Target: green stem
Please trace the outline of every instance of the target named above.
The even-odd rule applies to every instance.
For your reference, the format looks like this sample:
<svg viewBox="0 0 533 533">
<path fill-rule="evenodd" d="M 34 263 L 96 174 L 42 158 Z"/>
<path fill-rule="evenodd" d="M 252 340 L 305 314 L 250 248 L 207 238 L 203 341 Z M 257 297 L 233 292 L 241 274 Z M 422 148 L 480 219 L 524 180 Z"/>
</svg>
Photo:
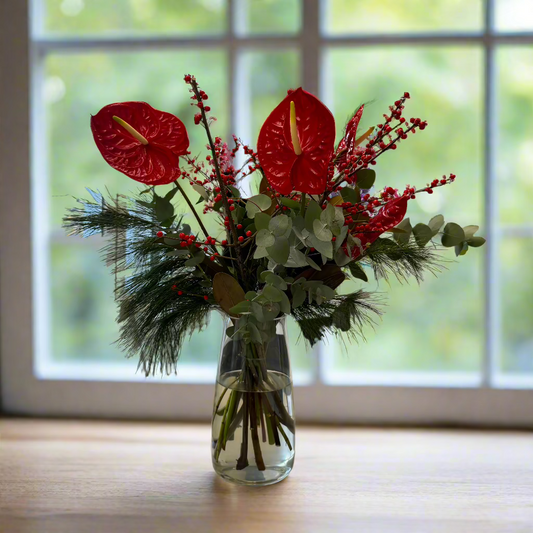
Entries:
<svg viewBox="0 0 533 533">
<path fill-rule="evenodd" d="M 249 418 L 248 413 L 249 409 L 248 402 L 248 394 L 244 394 L 243 399 L 243 424 L 242 437 L 241 450 L 240 455 L 237 461 L 236 470 L 242 470 L 248 466 L 249 464 L 247 456 L 248 452 L 248 420 Z"/>
<path fill-rule="evenodd" d="M 300 201 L 300 215 L 303 217 L 305 217 L 306 205 L 306 193 L 302 193 Z"/>
<path fill-rule="evenodd" d="M 210 236 L 202 221 L 184 190 L 178 182 L 179 181 L 175 181 L 174 183 L 176 187 L 177 187 L 187 203 L 193 214 L 197 220 L 199 225 L 201 229 L 204 233 L 206 238 Z"/>
<path fill-rule="evenodd" d="M 276 422 L 278 429 L 282 435 L 290 451 L 293 449 L 291 444 L 284 430 L 283 429 L 281 424 L 279 420 L 276 420 Z"/>
<path fill-rule="evenodd" d="M 232 391 L 228 404 L 227 418 L 227 422 L 224 429 L 222 448 L 225 450 L 229 434 L 229 428 L 232 421 L 236 406 L 238 404 L 240 395 L 237 391 Z"/>
<path fill-rule="evenodd" d="M 257 428 L 257 416 L 255 404 L 255 393 L 248 393 L 250 405 L 249 413 L 250 417 L 250 425 L 252 442 L 256 463 L 258 470 L 263 471 L 266 469 L 262 454 Z"/>
</svg>

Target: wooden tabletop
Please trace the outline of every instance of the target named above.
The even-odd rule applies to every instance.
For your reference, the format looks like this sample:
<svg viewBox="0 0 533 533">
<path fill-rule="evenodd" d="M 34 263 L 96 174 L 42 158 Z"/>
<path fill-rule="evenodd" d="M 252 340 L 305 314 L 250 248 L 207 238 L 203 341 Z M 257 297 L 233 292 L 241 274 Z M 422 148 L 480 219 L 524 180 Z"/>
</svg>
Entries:
<svg viewBox="0 0 533 533">
<path fill-rule="evenodd" d="M 211 469 L 209 426 L 145 423 L 13 420 L 0 420 L 0 532 L 5 533 L 32 532 L 74 533 L 229 532 L 236 533 L 333 532 L 484 533 L 533 531 L 533 437 L 532 433 L 443 430 L 331 428 L 298 428 L 295 469 L 287 480 L 277 485 L 260 488 L 237 487 L 220 480 Z"/>
</svg>

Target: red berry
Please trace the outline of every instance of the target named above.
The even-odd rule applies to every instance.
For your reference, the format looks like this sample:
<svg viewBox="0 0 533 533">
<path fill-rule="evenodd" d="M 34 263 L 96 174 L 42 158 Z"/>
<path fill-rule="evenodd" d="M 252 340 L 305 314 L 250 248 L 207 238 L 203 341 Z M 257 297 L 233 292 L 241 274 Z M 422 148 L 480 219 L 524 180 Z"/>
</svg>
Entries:
<svg viewBox="0 0 533 533">
<path fill-rule="evenodd" d="M 404 98 L 409 99 L 410 97 L 410 96 L 409 92 L 404 92 Z"/>
<path fill-rule="evenodd" d="M 244 240 L 244 237 L 243 236 L 239 236 L 238 239 L 238 240 L 241 244 Z"/>
<path fill-rule="evenodd" d="M 161 238 L 165 235 L 164 234 L 162 231 L 158 231 L 157 233 L 157 237 L 160 238 Z"/>
<path fill-rule="evenodd" d="M 209 298 L 206 294 L 204 297 L 205 302 L 206 300 L 207 302 Z"/>
<path fill-rule="evenodd" d="M 242 224 L 238 224 L 237 227 L 237 229 L 242 229 L 243 228 Z"/>
<path fill-rule="evenodd" d="M 230 205 L 229 208 L 230 211 L 234 211 L 235 210 L 235 206 L 234 205 Z"/>
<path fill-rule="evenodd" d="M 228 241 L 226 240 L 222 240 L 221 244 L 224 246 L 226 246 L 228 243 Z"/>
<path fill-rule="evenodd" d="M 251 237 L 252 235 L 252 231 L 247 231 L 246 234 L 247 237 Z"/>
</svg>

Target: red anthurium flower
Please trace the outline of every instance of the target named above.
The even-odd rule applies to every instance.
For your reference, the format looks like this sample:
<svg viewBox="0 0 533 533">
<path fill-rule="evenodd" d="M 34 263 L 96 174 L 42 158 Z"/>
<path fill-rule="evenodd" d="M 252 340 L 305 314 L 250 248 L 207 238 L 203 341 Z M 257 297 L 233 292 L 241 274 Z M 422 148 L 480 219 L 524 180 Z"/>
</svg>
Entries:
<svg viewBox="0 0 533 533">
<path fill-rule="evenodd" d="M 347 155 L 351 155 L 351 153 L 355 147 L 356 135 L 358 126 L 363 114 L 364 109 L 364 105 L 361 105 L 354 115 L 347 124 L 345 130 L 345 134 L 343 138 L 340 142 L 337 149 L 337 161 L 342 162 L 346 159 Z"/>
<path fill-rule="evenodd" d="M 357 238 L 361 241 L 361 247 L 363 251 L 371 244 L 377 240 L 381 234 L 397 226 L 403 219 L 406 213 L 409 196 L 404 195 L 389 201 L 385 205 L 380 211 L 364 228 L 361 233 L 357 233 L 353 236 Z M 352 251 L 352 257 L 355 259 L 361 255 L 361 249 L 357 245 Z M 346 252 L 346 244 L 344 248 Z"/>
<path fill-rule="evenodd" d="M 157 110 L 143 102 L 125 102 L 107 105 L 91 118 L 91 127 L 96 145 L 109 165 L 137 181 L 150 185 L 161 185 L 171 183 L 179 177 L 179 156 L 185 154 L 189 145 L 189 141 L 186 129 L 182 121 L 172 114 Z"/>
<path fill-rule="evenodd" d="M 287 194 L 296 191 L 312 194 L 320 194 L 325 191 L 328 165 L 334 150 L 335 134 L 335 124 L 333 116 L 327 107 L 314 96 L 300 88 L 292 92 L 274 109 L 261 128 L 258 140 L 258 153 L 260 162 L 267 179 L 272 187 L 281 194 Z"/>
<path fill-rule="evenodd" d="M 374 127 L 370 127 L 365 133 L 358 137 L 357 136 L 357 130 L 364 111 L 364 105 L 361 105 L 354 115 L 347 124 L 345 130 L 345 134 L 343 138 L 340 142 L 336 153 L 337 155 L 336 160 L 338 164 L 342 164 L 345 160 L 355 154 L 355 148 L 365 141 L 370 136 L 374 129 Z"/>
</svg>

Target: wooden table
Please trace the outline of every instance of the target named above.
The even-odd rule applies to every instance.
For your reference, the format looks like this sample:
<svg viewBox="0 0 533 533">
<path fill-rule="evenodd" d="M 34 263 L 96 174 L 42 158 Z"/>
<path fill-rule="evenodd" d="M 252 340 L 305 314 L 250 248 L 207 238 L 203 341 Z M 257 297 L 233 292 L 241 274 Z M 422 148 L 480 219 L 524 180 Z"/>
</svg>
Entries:
<svg viewBox="0 0 533 533">
<path fill-rule="evenodd" d="M 144 423 L 14 420 L 0 420 L 0 532 L 106 533 L 213 532 L 255 533 L 270 532 L 399 532 L 450 533 L 533 532 L 533 437 L 532 433 L 442 430 L 333 428 L 298 427 L 296 467 L 290 477 L 279 485 L 261 488 L 236 487 L 221 480 L 211 470 L 209 445 L 210 429 L 205 425 L 189 425 Z"/>
</svg>

